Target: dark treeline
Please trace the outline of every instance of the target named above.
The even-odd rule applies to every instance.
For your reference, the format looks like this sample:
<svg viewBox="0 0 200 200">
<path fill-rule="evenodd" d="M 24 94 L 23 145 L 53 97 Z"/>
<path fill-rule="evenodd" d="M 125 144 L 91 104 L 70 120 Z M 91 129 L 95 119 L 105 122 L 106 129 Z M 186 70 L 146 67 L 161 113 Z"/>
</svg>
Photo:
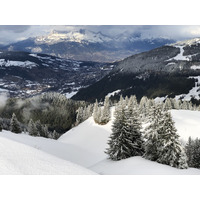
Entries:
<svg viewBox="0 0 200 200">
<path fill-rule="evenodd" d="M 60 135 L 64 133 L 70 129 L 74 125 L 76 121 L 76 113 L 77 109 L 81 106 L 86 106 L 86 102 L 74 101 L 66 98 L 65 96 L 58 93 L 44 93 L 44 94 L 36 96 L 26 99 L 15 98 L 11 98 L 7 99 L 6 104 L 0 111 L 1 123 L 4 130 L 10 130 L 10 122 L 14 112 L 15 115 L 20 124 L 22 131 L 27 131 L 31 127 L 30 123 L 34 122 L 35 126 L 40 124 L 48 129 L 48 131 L 53 133 L 55 131 Z"/>
</svg>

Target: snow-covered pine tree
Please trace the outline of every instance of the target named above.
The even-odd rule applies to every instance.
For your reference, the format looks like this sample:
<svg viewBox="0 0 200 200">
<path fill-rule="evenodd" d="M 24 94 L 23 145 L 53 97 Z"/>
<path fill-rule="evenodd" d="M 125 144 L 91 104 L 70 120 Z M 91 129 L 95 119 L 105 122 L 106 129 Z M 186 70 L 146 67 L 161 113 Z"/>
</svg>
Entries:
<svg viewBox="0 0 200 200">
<path fill-rule="evenodd" d="M 186 152 L 188 159 L 188 163 L 189 167 L 200 168 L 200 139 L 196 138 L 195 140 L 192 140 L 191 137 L 190 137 L 186 145 Z"/>
<path fill-rule="evenodd" d="M 54 130 L 52 134 L 52 139 L 58 140 L 56 139 L 58 139 L 60 135 Z"/>
<path fill-rule="evenodd" d="M 87 119 L 92 116 L 93 110 L 93 105 L 91 104 L 87 106 L 86 114 L 87 112 L 86 116 L 87 114 Z"/>
<path fill-rule="evenodd" d="M 159 134 L 161 134 L 163 127 L 163 113 L 162 113 L 160 105 L 156 105 L 152 107 L 149 112 L 149 125 L 146 127 L 144 136 L 145 140 L 144 145 L 144 149 L 145 153 L 144 153 L 143 157 L 150 160 L 155 161 L 158 159 L 158 146 Z"/>
<path fill-rule="evenodd" d="M 184 100 L 182 104 L 181 109 L 186 110 L 190 109 L 189 108 L 189 105 L 187 101 Z"/>
<path fill-rule="evenodd" d="M 157 147 L 158 157 L 157 162 L 181 169 L 185 169 L 188 168 L 187 161 L 187 157 L 184 149 L 179 140 L 179 136 L 176 129 L 170 113 L 168 112 L 167 111 L 164 115 L 164 118 L 162 132 L 159 133 L 158 138 Z"/>
<path fill-rule="evenodd" d="M 76 125 L 80 124 L 83 120 L 83 107 L 79 107 L 77 111 L 76 120 L 75 126 Z"/>
<path fill-rule="evenodd" d="M 181 101 L 180 100 L 176 100 L 174 97 L 173 101 L 174 109 L 175 109 L 179 110 L 181 106 Z"/>
<path fill-rule="evenodd" d="M 96 101 L 94 105 L 93 114 L 94 121 L 97 123 L 98 121 L 97 117 L 98 119 L 98 102 L 96 98 Z"/>
<path fill-rule="evenodd" d="M 127 108 L 125 110 L 125 124 L 123 129 L 126 136 L 127 148 L 128 148 L 130 152 L 130 156 L 142 156 L 144 152 L 143 149 L 143 142 L 141 130 L 141 124 L 137 107 L 136 106 L 131 106 L 131 104 L 129 104 Z M 133 100 L 134 104 L 135 105 L 135 102 Z"/>
<path fill-rule="evenodd" d="M 119 160 L 134 156 L 142 155 L 143 151 L 142 152 L 142 147 L 141 130 L 140 132 L 141 127 L 137 117 L 138 115 L 133 108 L 129 110 L 126 106 L 122 97 L 120 100 L 118 104 L 114 113 L 115 119 L 113 123 L 111 136 L 108 142 L 109 148 L 106 149 L 106 153 L 108 154 L 110 159 L 115 160 Z"/>
<path fill-rule="evenodd" d="M 36 128 L 37 130 L 37 134 L 38 136 L 42 136 L 43 138 L 43 129 L 42 131 L 43 128 L 41 123 L 40 120 L 37 120 L 35 123 Z"/>
<path fill-rule="evenodd" d="M 131 95 L 129 99 L 128 104 L 127 104 L 129 108 L 132 108 L 138 110 L 138 105 L 137 100 L 135 95 Z M 138 114 L 139 114 L 139 113 L 138 112 Z"/>
<path fill-rule="evenodd" d="M 13 114 L 10 122 L 10 131 L 14 133 L 21 133 L 22 132 L 21 129 L 19 121 L 18 121 L 16 116 L 14 112 Z"/>
<path fill-rule="evenodd" d="M 34 136 L 39 136 L 37 128 L 35 124 L 31 118 L 28 124 L 28 129 L 29 135 Z"/>
<path fill-rule="evenodd" d="M 193 146 L 193 157 L 192 161 L 193 163 L 193 167 L 198 168 L 200 168 L 200 139 L 196 138 L 194 141 Z"/>
<path fill-rule="evenodd" d="M 163 109 L 164 111 L 168 111 L 168 110 L 172 109 L 172 105 L 170 100 L 168 97 L 165 101 L 164 106 L 163 104 Z"/>
<path fill-rule="evenodd" d="M 108 143 L 109 147 L 106 149 L 106 153 L 109 155 L 109 159 L 115 160 L 115 161 L 123 159 L 130 157 L 130 153 L 128 149 L 127 151 L 126 144 L 126 140 L 123 128 L 124 128 L 125 124 L 125 108 L 122 97 L 116 106 L 115 109 L 114 115 L 115 119 L 113 123 L 112 130 Z"/>
<path fill-rule="evenodd" d="M 110 97 L 106 96 L 104 101 L 104 105 L 101 115 L 101 122 L 99 123 L 103 124 L 107 124 L 109 121 L 111 116 L 110 115 L 110 107 L 109 98 Z"/>
<path fill-rule="evenodd" d="M 101 115 L 102 111 L 102 108 L 100 107 L 99 106 L 97 110 L 96 123 L 101 124 L 101 119 L 102 113 Z"/>
<path fill-rule="evenodd" d="M 147 109 L 147 104 L 148 98 L 145 96 L 143 96 L 140 101 L 139 108 L 141 117 L 144 118 L 146 117 L 148 112 Z"/>
<path fill-rule="evenodd" d="M 44 125 L 43 128 L 44 134 L 46 138 L 49 138 L 49 134 L 50 134 L 48 130 L 48 126 L 46 125 Z"/>
<path fill-rule="evenodd" d="M 194 142 L 191 138 L 190 136 L 188 139 L 188 142 L 187 142 L 185 147 L 186 153 L 188 159 L 187 162 L 189 167 L 194 167 L 193 158 L 194 153 L 195 155 L 194 149 L 194 145 L 195 147 Z"/>
<path fill-rule="evenodd" d="M 188 104 L 188 109 L 190 110 L 194 110 L 191 100 Z"/>
<path fill-rule="evenodd" d="M 129 99 L 127 95 L 125 98 L 125 104 L 127 105 L 129 101 Z"/>
</svg>

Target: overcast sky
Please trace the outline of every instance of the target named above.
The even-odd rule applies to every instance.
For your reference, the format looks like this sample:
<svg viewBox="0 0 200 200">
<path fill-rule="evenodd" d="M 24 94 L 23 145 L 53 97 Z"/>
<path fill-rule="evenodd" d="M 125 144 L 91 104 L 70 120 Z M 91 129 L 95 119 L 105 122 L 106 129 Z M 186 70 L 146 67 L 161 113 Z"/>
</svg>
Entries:
<svg viewBox="0 0 200 200">
<path fill-rule="evenodd" d="M 99 25 L 95 26 L 91 25 L 90 26 L 86 25 L 76 26 L 69 25 L 71 26 L 51 25 L 53 26 L 47 25 L 43 26 L 41 25 L 35 26 L 37 25 L 12 25 L 8 26 L 4 25 L 0 25 L 0 44 L 6 44 L 14 42 L 32 37 L 49 34 L 53 30 L 72 31 L 76 31 L 82 28 L 90 30 L 96 32 L 100 31 L 105 34 L 112 36 L 125 32 L 136 33 L 140 33 L 142 38 L 160 37 L 164 37 L 176 40 L 182 40 L 196 37 L 200 37 L 200 26 L 187 25 L 179 25 L 181 26 L 173 25 L 127 25 Z"/>
</svg>

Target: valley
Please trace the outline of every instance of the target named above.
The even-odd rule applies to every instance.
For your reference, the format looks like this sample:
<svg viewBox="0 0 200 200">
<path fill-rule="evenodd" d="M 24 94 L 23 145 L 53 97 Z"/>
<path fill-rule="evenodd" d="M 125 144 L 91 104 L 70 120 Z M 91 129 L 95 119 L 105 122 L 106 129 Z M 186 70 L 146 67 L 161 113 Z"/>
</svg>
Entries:
<svg viewBox="0 0 200 200">
<path fill-rule="evenodd" d="M 92 62 L 79 61 L 75 61 L 63 59 L 56 57 L 43 54 L 32 54 L 25 52 L 13 52 L 5 51 L 0 53 L 0 92 L 6 92 L 12 97 L 28 97 L 43 93 L 44 92 L 58 92 L 64 94 L 68 97 L 70 97 L 74 94 L 81 88 L 88 86 L 100 79 L 104 76 L 109 73 L 112 68 L 111 64 Z"/>
</svg>

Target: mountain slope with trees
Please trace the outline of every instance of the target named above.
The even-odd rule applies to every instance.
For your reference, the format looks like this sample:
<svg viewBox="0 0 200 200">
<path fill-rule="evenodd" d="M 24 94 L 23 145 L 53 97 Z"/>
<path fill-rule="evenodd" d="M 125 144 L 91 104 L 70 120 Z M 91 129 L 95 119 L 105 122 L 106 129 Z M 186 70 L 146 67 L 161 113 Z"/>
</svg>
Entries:
<svg viewBox="0 0 200 200">
<path fill-rule="evenodd" d="M 135 95 L 139 98 L 146 96 L 150 98 L 163 97 L 167 96 L 172 98 L 176 96 L 180 99 L 189 99 L 194 98 L 199 101 L 200 82 L 199 84 L 200 68 L 200 39 L 198 38 L 195 40 L 187 41 L 164 46 L 145 52 L 131 56 L 115 64 L 113 70 L 107 75 L 99 81 L 88 87 L 80 90 L 72 99 L 94 101 L 95 99 L 102 100 L 108 94 L 112 93 L 115 91 L 119 91 L 117 95 L 113 95 L 112 99 L 119 99 L 120 95 L 126 96 Z"/>
</svg>

